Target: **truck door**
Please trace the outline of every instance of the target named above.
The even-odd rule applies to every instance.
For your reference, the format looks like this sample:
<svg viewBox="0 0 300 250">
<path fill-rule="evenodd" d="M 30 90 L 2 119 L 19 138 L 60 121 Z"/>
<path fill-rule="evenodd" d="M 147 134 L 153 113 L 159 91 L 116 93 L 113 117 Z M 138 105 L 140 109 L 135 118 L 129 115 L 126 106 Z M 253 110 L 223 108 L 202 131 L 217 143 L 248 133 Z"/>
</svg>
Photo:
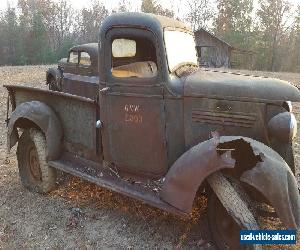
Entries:
<svg viewBox="0 0 300 250">
<path fill-rule="evenodd" d="M 100 94 L 100 107 L 101 113 L 100 117 L 103 122 L 102 137 L 102 142 L 104 149 L 104 160 L 114 164 L 121 171 L 152 177 L 161 177 L 167 170 L 167 157 L 165 133 L 165 118 L 164 107 L 163 88 L 159 83 L 159 58 L 156 52 L 157 42 L 153 34 L 147 31 L 143 30 L 123 28 L 116 28 L 108 32 L 107 37 L 106 51 L 108 51 L 106 62 L 106 66 L 108 76 L 105 88 L 106 92 Z"/>
</svg>

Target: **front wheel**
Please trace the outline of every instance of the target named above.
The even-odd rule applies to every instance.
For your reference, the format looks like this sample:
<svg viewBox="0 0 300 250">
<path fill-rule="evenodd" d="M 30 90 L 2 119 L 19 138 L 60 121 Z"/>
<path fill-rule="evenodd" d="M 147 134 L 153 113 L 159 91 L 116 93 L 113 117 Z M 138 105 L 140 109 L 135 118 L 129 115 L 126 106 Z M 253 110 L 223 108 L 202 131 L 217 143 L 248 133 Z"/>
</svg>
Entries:
<svg viewBox="0 0 300 250">
<path fill-rule="evenodd" d="M 17 154 L 19 173 L 21 181 L 24 187 L 31 191 L 42 193 L 47 193 L 55 187 L 56 181 L 56 170 L 48 166 L 46 159 L 46 142 L 44 134 L 39 131 L 35 129 L 25 129 L 18 142 Z"/>
<path fill-rule="evenodd" d="M 51 78 L 50 76 L 48 81 L 49 89 L 50 90 L 55 91 L 59 91 L 59 92 L 61 91 L 61 87 L 59 86 L 58 81 L 55 77 L 51 76 Z"/>
<path fill-rule="evenodd" d="M 250 208 L 251 202 L 246 194 L 242 189 L 237 187 L 235 182 L 233 185 L 227 178 L 220 173 L 216 173 L 209 177 L 208 181 L 213 191 L 210 194 L 208 201 L 208 215 L 209 225 L 212 235 L 212 237 L 218 249 L 229 249 L 258 250 L 262 249 L 261 245 L 244 245 L 240 244 L 240 230 L 244 229 L 253 230 L 258 230 L 259 228 L 258 224 Z"/>
</svg>

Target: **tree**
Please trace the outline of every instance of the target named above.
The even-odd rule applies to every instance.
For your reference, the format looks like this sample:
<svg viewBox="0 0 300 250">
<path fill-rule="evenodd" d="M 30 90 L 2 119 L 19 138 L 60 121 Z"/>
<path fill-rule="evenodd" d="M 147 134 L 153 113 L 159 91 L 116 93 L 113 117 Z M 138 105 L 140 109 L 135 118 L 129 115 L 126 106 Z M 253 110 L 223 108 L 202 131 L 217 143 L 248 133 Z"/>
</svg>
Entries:
<svg viewBox="0 0 300 250">
<path fill-rule="evenodd" d="M 65 41 L 70 39 L 71 33 L 71 28 L 75 26 L 75 21 L 73 17 L 75 14 L 75 12 L 68 1 L 64 0 L 60 0 L 57 2 L 52 4 L 53 9 L 51 22 L 50 20 L 49 23 L 49 27 L 48 25 L 50 39 L 52 40 L 53 49 L 57 51 L 61 49 L 64 45 Z"/>
<path fill-rule="evenodd" d="M 300 72 L 300 4 L 299 4 L 296 11 L 296 16 L 295 16 L 291 31 L 288 37 L 286 53 L 287 54 L 286 67 L 282 68 L 285 70 L 297 72 Z"/>
<path fill-rule="evenodd" d="M 213 11 L 209 0 L 189 0 L 187 2 L 189 10 L 187 16 L 186 20 L 190 23 L 193 30 L 197 30 L 202 27 L 203 28 L 207 28 L 207 27 L 213 16 Z"/>
<path fill-rule="evenodd" d="M 164 16 L 170 17 L 174 17 L 174 11 L 172 10 L 167 9 L 163 8 L 161 4 L 159 4 L 154 0 L 143 0 L 142 3 L 141 7 L 141 11 L 147 13 L 151 13 Z"/>
<path fill-rule="evenodd" d="M 218 13 L 214 23 L 215 29 L 215 33 L 219 36 L 223 38 L 227 41 L 237 46 L 244 48 L 249 48 L 251 45 L 252 31 L 251 33 L 252 22 L 253 0 L 217 0 L 217 5 Z"/>
<path fill-rule="evenodd" d="M 289 12 L 291 8 L 290 3 L 284 0 L 259 0 L 260 7 L 257 13 L 258 18 L 259 16 L 261 34 L 262 34 L 263 45 L 266 52 L 265 65 L 270 65 L 267 69 L 273 71 L 280 68 L 280 66 L 277 62 L 278 47 L 281 39 L 284 34 L 286 30 L 286 26 L 289 16 Z"/>
<path fill-rule="evenodd" d="M 43 63 L 49 62 L 50 58 L 54 61 L 54 54 L 50 48 L 49 29 L 51 21 L 53 18 L 53 13 L 52 4 L 51 0 L 18 0 L 19 16 L 19 27 L 21 32 L 20 37 L 22 41 L 22 48 L 25 58 L 26 63 L 34 64 Z"/>
<path fill-rule="evenodd" d="M 150 13 L 157 14 L 156 12 L 157 10 L 156 8 L 157 4 L 155 0 L 142 0 L 141 11 L 146 13 Z"/>
<path fill-rule="evenodd" d="M 3 60 L 6 61 L 6 64 L 14 64 L 15 62 L 16 55 L 17 35 L 17 18 L 15 9 L 9 6 L 5 13 L 4 12 L 3 21 L 3 28 L 2 33 L 3 31 L 2 40 L 2 47 L 5 52 Z"/>
<path fill-rule="evenodd" d="M 104 19 L 108 16 L 108 11 L 102 3 L 97 1 L 93 1 L 92 6 L 91 8 L 83 8 L 81 11 L 79 19 L 79 23 L 80 41 L 89 42 L 97 42 L 98 38 L 99 28 Z"/>
<path fill-rule="evenodd" d="M 119 7 L 115 10 L 113 11 L 116 12 L 131 12 L 136 11 L 138 10 L 133 8 L 135 7 L 133 7 L 130 1 L 126 0 L 120 0 L 118 6 Z"/>
<path fill-rule="evenodd" d="M 47 32 L 44 24 L 42 18 L 42 14 L 38 11 L 36 11 L 33 16 L 32 29 L 29 34 L 29 39 L 26 41 L 29 41 L 27 53 L 30 65 L 31 64 L 47 63 L 48 59 L 48 53 L 49 47 L 47 43 Z"/>
</svg>

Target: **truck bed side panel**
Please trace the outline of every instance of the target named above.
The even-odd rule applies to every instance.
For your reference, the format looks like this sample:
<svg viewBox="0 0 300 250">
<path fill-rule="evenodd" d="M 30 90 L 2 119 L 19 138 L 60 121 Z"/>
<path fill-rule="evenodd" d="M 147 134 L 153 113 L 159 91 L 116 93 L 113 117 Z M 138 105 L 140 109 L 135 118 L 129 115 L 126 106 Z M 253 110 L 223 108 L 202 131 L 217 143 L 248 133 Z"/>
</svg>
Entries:
<svg viewBox="0 0 300 250">
<path fill-rule="evenodd" d="M 97 104 L 91 99 L 74 96 L 67 94 L 51 91 L 34 88 L 23 87 L 19 86 L 7 86 L 8 90 L 13 94 L 13 100 L 16 106 L 20 105 L 21 103 L 33 101 L 40 101 L 52 108 L 59 118 L 62 124 L 64 135 L 64 139 L 63 146 L 66 151 L 71 152 L 89 159 L 94 159 L 100 157 L 100 153 L 96 152 L 102 152 L 101 147 L 100 138 L 96 139 L 96 129 L 95 125 L 97 117 Z"/>
</svg>

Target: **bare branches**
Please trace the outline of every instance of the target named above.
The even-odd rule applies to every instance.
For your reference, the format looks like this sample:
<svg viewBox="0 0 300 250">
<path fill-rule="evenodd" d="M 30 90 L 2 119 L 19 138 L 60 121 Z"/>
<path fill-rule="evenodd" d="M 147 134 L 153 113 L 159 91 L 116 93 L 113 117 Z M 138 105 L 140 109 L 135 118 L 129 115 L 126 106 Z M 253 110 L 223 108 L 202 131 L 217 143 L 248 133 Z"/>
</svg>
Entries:
<svg viewBox="0 0 300 250">
<path fill-rule="evenodd" d="M 200 28 L 207 28 L 209 23 L 211 22 L 213 16 L 213 12 L 211 4 L 211 1 L 207 0 L 188 0 L 187 2 L 188 8 L 189 10 L 187 15 L 186 20 L 190 23 L 193 30 L 196 30 Z"/>
</svg>

